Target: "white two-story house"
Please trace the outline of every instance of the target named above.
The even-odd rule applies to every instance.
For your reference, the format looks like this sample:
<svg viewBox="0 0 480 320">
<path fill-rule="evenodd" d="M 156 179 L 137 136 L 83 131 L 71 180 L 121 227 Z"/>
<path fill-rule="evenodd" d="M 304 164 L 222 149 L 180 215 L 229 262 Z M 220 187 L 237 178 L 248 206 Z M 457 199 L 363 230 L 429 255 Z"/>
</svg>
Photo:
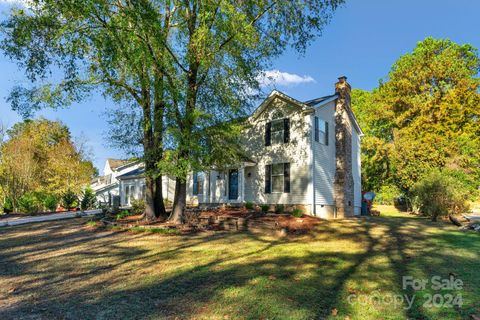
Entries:
<svg viewBox="0 0 480 320">
<path fill-rule="evenodd" d="M 328 219 L 359 215 L 361 210 L 361 183 L 360 140 L 362 132 L 351 109 L 350 96 L 351 89 L 345 77 L 340 77 L 333 95 L 302 102 L 277 91 L 271 93 L 248 119 L 247 129 L 242 133 L 244 150 L 246 154 L 246 160 L 231 168 L 220 171 L 216 170 L 194 173 L 188 178 L 188 202 L 208 206 L 223 204 L 239 204 L 247 202 L 273 205 L 282 204 L 289 206 L 301 207 L 305 213 Z"/>
<path fill-rule="evenodd" d="M 107 204 L 112 205 L 113 197 L 120 196 L 120 185 L 118 177 L 119 177 L 133 171 L 137 170 L 143 166 L 143 162 L 138 161 L 115 159 L 107 159 L 103 171 L 104 175 L 94 178 L 91 183 L 91 187 L 96 194 L 97 200 L 100 204 Z"/>
</svg>

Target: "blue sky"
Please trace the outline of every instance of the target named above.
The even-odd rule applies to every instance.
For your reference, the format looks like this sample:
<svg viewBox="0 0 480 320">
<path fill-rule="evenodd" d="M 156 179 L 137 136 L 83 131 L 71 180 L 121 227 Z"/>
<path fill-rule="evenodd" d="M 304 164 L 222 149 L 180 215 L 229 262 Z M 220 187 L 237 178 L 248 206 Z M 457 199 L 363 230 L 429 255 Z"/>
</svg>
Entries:
<svg viewBox="0 0 480 320">
<path fill-rule="evenodd" d="M 347 0 L 346 4 L 336 12 L 330 24 L 325 28 L 322 36 L 314 41 L 305 54 L 301 56 L 292 51 L 288 51 L 273 63 L 269 73 L 277 79 L 276 88 L 302 101 L 332 93 L 337 76 L 346 75 L 352 87 L 370 90 L 376 87 L 380 79 L 386 76 L 392 64 L 402 55 L 411 51 L 417 42 L 429 36 L 437 38 L 448 38 L 458 43 L 469 43 L 480 49 L 480 0 L 402 0 L 395 1 L 373 0 Z M 120 151 L 110 148 L 107 140 L 103 138 L 107 127 L 105 116 L 105 108 L 114 104 L 99 96 L 95 96 L 82 103 L 63 110 L 46 110 L 37 114 L 53 120 L 60 120 L 69 126 L 74 137 L 81 137 L 93 151 L 95 165 L 101 170 L 106 158 L 124 156 Z M 9 127 L 22 119 L 11 110 L 5 99 L 13 85 L 23 81 L 22 71 L 4 57 L 0 55 L 0 122 Z M 0 0 L 0 12 L 5 13 L 14 0 Z"/>
</svg>

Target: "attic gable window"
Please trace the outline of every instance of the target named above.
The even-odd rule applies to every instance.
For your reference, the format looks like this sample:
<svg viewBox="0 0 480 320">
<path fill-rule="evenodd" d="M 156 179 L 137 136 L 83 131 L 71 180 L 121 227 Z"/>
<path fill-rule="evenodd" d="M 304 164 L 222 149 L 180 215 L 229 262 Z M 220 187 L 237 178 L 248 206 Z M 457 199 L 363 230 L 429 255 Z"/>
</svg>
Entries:
<svg viewBox="0 0 480 320">
<path fill-rule="evenodd" d="M 329 129 L 328 122 L 325 121 L 316 117 L 315 116 L 314 124 L 315 128 L 314 129 L 314 135 L 315 141 L 319 142 L 325 145 L 328 145 L 329 135 Z"/>
</svg>

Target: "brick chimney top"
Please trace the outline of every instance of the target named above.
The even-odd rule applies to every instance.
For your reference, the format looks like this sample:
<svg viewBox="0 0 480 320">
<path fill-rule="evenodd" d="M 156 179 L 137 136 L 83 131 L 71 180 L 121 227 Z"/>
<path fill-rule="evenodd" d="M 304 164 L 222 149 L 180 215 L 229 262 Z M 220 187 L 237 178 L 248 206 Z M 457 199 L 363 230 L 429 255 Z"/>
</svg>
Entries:
<svg viewBox="0 0 480 320">
<path fill-rule="evenodd" d="M 338 82 L 335 85 L 335 92 L 339 94 L 341 98 L 350 100 L 351 87 L 349 83 L 345 80 L 347 80 L 347 77 L 345 76 L 341 76 L 338 78 Z"/>
</svg>

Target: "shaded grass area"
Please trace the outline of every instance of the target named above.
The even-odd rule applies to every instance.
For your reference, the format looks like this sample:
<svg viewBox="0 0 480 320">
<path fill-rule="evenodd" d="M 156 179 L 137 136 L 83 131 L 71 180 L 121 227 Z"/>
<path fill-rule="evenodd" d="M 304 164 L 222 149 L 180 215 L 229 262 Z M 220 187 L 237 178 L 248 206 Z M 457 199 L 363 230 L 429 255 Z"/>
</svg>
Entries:
<svg viewBox="0 0 480 320">
<path fill-rule="evenodd" d="M 478 234 L 461 232 L 452 226 L 401 214 L 390 208 L 382 208 L 381 217 L 321 222 L 313 233 L 299 237 L 279 239 L 248 233 L 200 233 L 192 235 L 167 236 L 160 234 L 121 232 L 110 230 L 98 232 L 89 231 L 82 219 L 59 221 L 0 229 L 0 319 L 64 319 L 300 319 L 348 318 L 353 319 L 467 319 L 473 314 L 480 314 L 480 281 L 478 275 L 480 268 L 480 238 Z M 402 275 L 425 279 L 436 275 L 446 278 L 452 273 L 464 282 L 463 290 L 452 292 L 463 296 L 463 306 L 458 308 L 428 308 L 424 306 L 423 294 L 434 293 L 430 290 L 415 291 L 402 289 Z M 416 296 L 412 309 L 405 309 L 406 305 L 378 302 L 382 297 L 405 294 Z"/>
</svg>

